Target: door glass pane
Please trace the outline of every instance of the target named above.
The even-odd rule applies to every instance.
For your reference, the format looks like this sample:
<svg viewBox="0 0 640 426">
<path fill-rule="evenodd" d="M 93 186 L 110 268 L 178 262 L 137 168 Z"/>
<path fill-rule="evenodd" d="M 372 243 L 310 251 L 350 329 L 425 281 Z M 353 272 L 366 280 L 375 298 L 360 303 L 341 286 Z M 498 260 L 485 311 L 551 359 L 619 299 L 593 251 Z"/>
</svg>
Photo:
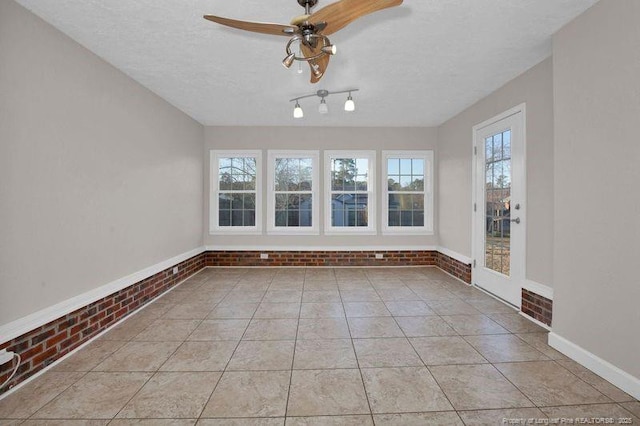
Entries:
<svg viewBox="0 0 640 426">
<path fill-rule="evenodd" d="M 485 253 L 484 266 L 499 273 L 510 276 L 510 229 L 511 225 L 510 216 L 511 192 L 511 131 L 508 130 L 485 139 L 485 210 L 486 214 L 485 225 Z"/>
</svg>

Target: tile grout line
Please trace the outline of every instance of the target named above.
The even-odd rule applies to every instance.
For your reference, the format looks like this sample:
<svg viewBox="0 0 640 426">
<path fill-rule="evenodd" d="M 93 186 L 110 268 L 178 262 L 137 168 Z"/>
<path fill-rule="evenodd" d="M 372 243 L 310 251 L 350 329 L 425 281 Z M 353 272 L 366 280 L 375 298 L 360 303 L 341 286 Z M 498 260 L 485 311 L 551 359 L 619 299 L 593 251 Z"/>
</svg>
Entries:
<svg viewBox="0 0 640 426">
<path fill-rule="evenodd" d="M 347 324 L 347 329 L 349 333 L 351 345 L 356 359 L 356 363 L 363 387 L 363 388 L 369 409 L 369 415 L 374 426 L 376 422 L 374 417 L 370 399 L 364 379 L 362 370 L 358 356 L 358 354 L 355 348 L 354 340 L 348 318 L 346 315 L 346 310 L 340 289 L 339 294 L 345 315 L 345 321 Z M 365 271 L 365 275 L 369 283 L 375 291 L 371 282 Z"/>
<path fill-rule="evenodd" d="M 291 394 L 293 374 L 294 370 L 295 360 L 295 355 L 297 347 L 299 327 L 300 327 L 300 319 L 302 307 L 302 302 L 304 295 L 304 284 L 305 282 L 303 277 L 302 287 L 302 291 L 300 295 L 300 303 L 296 325 L 296 330 L 293 351 L 288 389 L 287 396 L 285 404 L 285 414 L 284 412 L 285 424 L 288 415 L 289 407 L 289 402 Z M 306 270 L 305 273 L 306 276 Z"/>
</svg>

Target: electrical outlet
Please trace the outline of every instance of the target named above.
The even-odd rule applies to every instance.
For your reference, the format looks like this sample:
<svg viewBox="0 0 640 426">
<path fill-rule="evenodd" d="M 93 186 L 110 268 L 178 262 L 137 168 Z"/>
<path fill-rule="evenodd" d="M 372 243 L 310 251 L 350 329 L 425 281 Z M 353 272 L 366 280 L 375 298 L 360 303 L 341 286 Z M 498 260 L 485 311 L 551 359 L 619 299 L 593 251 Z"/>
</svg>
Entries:
<svg viewBox="0 0 640 426">
<path fill-rule="evenodd" d="M 5 349 L 1 349 L 3 350 L 0 350 L 0 365 L 2 365 L 12 361 L 15 357 L 15 353 L 13 352 L 9 352 Z"/>
<path fill-rule="evenodd" d="M 375 259 L 383 259 L 384 257 L 385 256 L 381 253 L 376 253 L 375 255 Z"/>
<path fill-rule="evenodd" d="M 174 267 L 172 271 L 174 275 L 177 274 L 178 274 L 179 269 L 176 265 L 176 267 Z"/>
<path fill-rule="evenodd" d="M 268 253 L 261 253 L 260 255 L 260 259 L 268 259 L 269 257 Z"/>
</svg>

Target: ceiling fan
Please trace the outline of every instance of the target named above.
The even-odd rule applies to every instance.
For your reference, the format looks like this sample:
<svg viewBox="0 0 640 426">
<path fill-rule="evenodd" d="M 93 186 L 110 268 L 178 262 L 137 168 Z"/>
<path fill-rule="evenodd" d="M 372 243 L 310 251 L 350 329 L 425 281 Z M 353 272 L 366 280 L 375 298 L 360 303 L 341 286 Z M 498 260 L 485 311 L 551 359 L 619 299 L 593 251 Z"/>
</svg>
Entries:
<svg viewBox="0 0 640 426">
<path fill-rule="evenodd" d="M 310 11 L 317 4 L 318 0 L 297 0 L 298 4 L 305 8 L 305 13 L 293 19 L 289 25 L 243 21 L 220 17 L 212 15 L 204 15 L 205 19 L 227 26 L 248 31 L 291 37 L 285 49 L 287 54 L 282 64 L 288 69 L 296 61 L 306 61 L 311 69 L 311 83 L 317 83 L 323 76 L 328 65 L 330 56 L 336 53 L 336 47 L 330 41 L 327 36 L 336 32 L 355 20 L 363 16 L 383 9 L 400 5 L 404 0 L 341 0 L 330 4 L 315 12 Z M 298 56 L 292 51 L 292 47 L 296 42 L 299 46 L 302 56 Z"/>
</svg>

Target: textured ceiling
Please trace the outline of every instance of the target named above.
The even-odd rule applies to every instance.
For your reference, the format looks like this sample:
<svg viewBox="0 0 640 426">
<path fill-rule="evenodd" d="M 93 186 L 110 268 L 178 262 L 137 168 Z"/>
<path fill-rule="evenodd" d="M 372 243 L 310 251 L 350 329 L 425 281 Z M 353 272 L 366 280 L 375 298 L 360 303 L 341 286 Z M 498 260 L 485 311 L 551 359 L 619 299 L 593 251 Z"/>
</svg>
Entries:
<svg viewBox="0 0 640 426">
<path fill-rule="evenodd" d="M 403 5 L 363 17 L 330 37 L 339 50 L 332 59 L 325 77 L 316 85 L 310 85 L 308 68 L 298 75 L 296 64 L 288 71 L 281 65 L 287 38 L 251 33 L 223 27 L 203 19 L 205 13 L 238 19 L 284 23 L 303 12 L 295 0 L 16 0 L 21 4 L 201 123 L 207 125 L 275 126 L 292 125 L 337 126 L 432 126 L 440 124 L 550 55 L 552 33 L 593 4 L 597 0 L 405 0 Z M 361 89 L 354 96 L 358 111 L 348 114 L 342 110 L 345 96 L 335 95 L 327 97 L 330 113 L 322 116 L 317 111 L 318 98 L 302 100 L 305 119 L 294 120 L 289 99 L 321 89 L 336 91 L 353 87 Z M 332 1 L 320 0 L 316 10 Z"/>
</svg>

